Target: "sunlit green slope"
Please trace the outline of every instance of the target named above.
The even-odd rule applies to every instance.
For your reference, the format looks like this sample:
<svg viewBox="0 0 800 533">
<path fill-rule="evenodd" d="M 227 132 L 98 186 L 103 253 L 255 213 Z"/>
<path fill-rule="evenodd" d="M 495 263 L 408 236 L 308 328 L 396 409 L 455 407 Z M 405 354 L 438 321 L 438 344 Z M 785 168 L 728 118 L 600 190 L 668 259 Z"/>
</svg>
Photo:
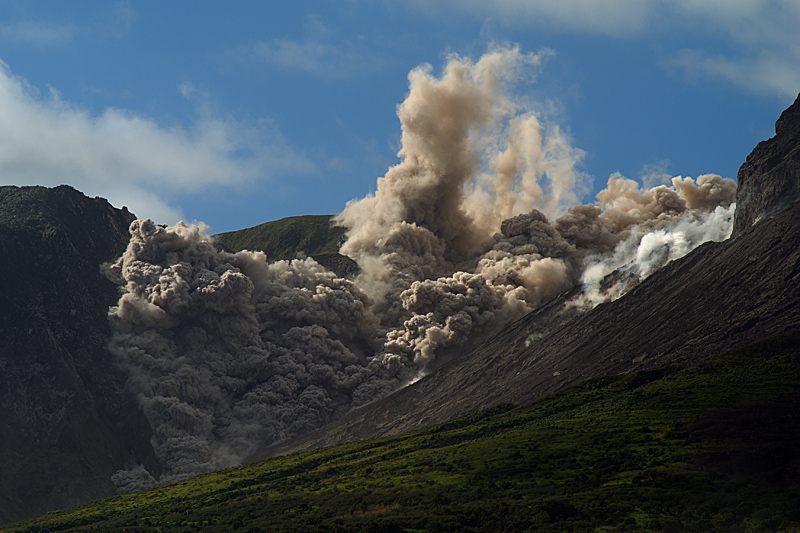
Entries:
<svg viewBox="0 0 800 533">
<path fill-rule="evenodd" d="M 589 381 L 527 406 L 501 405 L 446 424 L 395 437 L 343 445 L 275 459 L 223 471 L 141 493 L 111 498 L 5 527 L 4 531 L 625 531 L 797 531 L 800 526 L 800 337 L 788 336 L 710 358 L 694 367 Z"/>
<path fill-rule="evenodd" d="M 298 254 L 307 256 L 333 253 L 337 253 L 345 232 L 343 227 L 331 225 L 331 215 L 307 215 L 301 216 L 289 217 L 241 230 L 217 234 L 216 239 L 232 251 L 236 252 L 245 249 L 253 251 L 258 250 L 265 252 L 269 260 L 294 259 Z"/>
</svg>

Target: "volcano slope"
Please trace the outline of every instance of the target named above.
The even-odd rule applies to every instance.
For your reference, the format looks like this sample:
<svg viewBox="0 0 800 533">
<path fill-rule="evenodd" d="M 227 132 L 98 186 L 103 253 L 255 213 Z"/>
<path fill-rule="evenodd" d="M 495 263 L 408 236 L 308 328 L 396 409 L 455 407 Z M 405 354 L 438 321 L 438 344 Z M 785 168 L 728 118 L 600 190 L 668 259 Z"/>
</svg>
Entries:
<svg viewBox="0 0 800 533">
<path fill-rule="evenodd" d="M 366 438 L 395 434 L 452 419 L 475 410 L 502 402 L 527 403 L 585 379 L 667 367 L 682 367 L 699 361 L 710 354 L 745 346 L 760 339 L 800 328 L 800 204 L 797 197 L 796 173 L 786 171 L 800 164 L 800 97 L 776 122 L 776 136 L 759 144 L 740 169 L 734 237 L 722 243 L 706 243 L 682 259 L 670 263 L 619 300 L 600 305 L 585 314 L 571 311 L 569 302 L 577 292 L 575 288 L 510 325 L 494 337 L 391 396 L 349 414 L 344 420 L 317 432 L 265 450 L 257 458 Z"/>
</svg>

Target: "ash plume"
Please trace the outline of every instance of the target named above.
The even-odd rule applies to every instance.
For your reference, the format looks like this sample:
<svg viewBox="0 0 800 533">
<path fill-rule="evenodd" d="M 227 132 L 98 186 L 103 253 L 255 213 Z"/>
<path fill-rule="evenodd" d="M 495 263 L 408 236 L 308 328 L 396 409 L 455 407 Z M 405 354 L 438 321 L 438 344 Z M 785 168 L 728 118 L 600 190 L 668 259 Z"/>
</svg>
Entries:
<svg viewBox="0 0 800 533">
<path fill-rule="evenodd" d="M 427 65 L 409 74 L 409 95 L 398 108 L 402 132 L 401 162 L 377 180 L 376 193 L 349 204 L 337 221 L 349 230 L 341 252 L 354 258 L 363 270 L 357 282 L 375 302 L 376 321 L 386 329 L 384 350 L 411 358 L 423 368 L 432 361 L 437 349 L 463 343 L 533 309 L 580 281 L 587 256 L 613 253 L 619 243 L 665 227 L 688 212 L 706 211 L 733 203 L 736 187 L 732 180 L 713 175 L 672 179 L 672 185 L 641 190 L 636 182 L 614 174 L 597 197 L 597 204 L 572 207 L 587 187 L 587 176 L 576 169 L 584 156 L 557 127 L 543 125 L 540 118 L 512 97 L 510 87 L 529 69 L 539 65 L 543 56 L 521 53 L 518 48 L 496 49 L 476 62 L 453 56 L 438 79 Z"/>
<path fill-rule="evenodd" d="M 398 108 L 402 131 L 400 162 L 377 181 L 376 193 L 349 203 L 336 220 L 348 230 L 341 252 L 356 260 L 362 272 L 353 280 L 340 278 L 310 259 L 269 263 L 263 252 L 226 253 L 198 226 L 159 227 L 147 219 L 133 222 L 128 250 L 105 273 L 123 288 L 119 303 L 109 312 L 116 331 L 110 345 L 153 428 L 154 445 L 165 473 L 159 483 L 238 463 L 262 447 L 315 429 L 418 378 L 444 349 L 468 345 L 582 282 L 585 294 L 571 305 L 584 309 L 618 296 L 659 267 L 709 240 L 721 240 L 729 236 L 736 186 L 732 180 L 708 174 L 646 189 L 615 173 L 593 203 L 576 206 L 588 187 L 588 176 L 578 170 L 584 155 L 563 132 L 514 96 L 514 84 L 531 77 L 546 54 L 524 54 L 517 48 L 496 48 L 477 60 L 451 56 L 440 78 L 426 65 L 410 72 L 408 96 Z M 114 481 L 121 490 L 151 482 L 148 473 L 136 468 L 116 474 Z"/>
</svg>

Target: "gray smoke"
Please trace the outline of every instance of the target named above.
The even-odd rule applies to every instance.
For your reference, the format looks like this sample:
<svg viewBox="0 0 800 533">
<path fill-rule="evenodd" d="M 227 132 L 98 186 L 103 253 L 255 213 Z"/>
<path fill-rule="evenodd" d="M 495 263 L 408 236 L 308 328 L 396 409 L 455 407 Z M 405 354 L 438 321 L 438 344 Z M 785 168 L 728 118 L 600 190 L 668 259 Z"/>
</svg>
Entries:
<svg viewBox="0 0 800 533">
<path fill-rule="evenodd" d="M 512 49 L 496 49 L 476 61 L 452 56 L 439 79 L 428 66 L 411 71 L 409 94 L 398 110 L 402 131 L 401 161 L 378 180 L 375 194 L 350 203 L 336 221 L 349 229 L 341 251 L 358 261 L 362 273 L 354 280 L 338 278 L 311 259 L 269 263 L 262 252 L 226 253 L 198 226 L 159 227 L 148 220 L 134 222 L 126 254 L 105 269 L 108 276 L 122 287 L 123 295 L 109 314 L 116 330 L 109 347 L 129 376 L 128 386 L 138 399 L 153 428 L 155 449 L 165 473 L 158 481 L 140 467 L 118 473 L 113 480 L 121 491 L 177 479 L 241 462 L 259 448 L 313 430 L 418 378 L 444 349 L 471 344 L 582 281 L 587 293 L 573 305 L 584 309 L 624 291 L 622 280 L 638 280 L 704 241 L 725 239 L 735 193 L 734 181 L 714 175 L 673 179 L 671 184 L 643 189 L 635 182 L 613 174 L 595 203 L 573 207 L 587 186 L 588 177 L 577 170 L 583 156 L 564 133 L 512 96 L 513 83 L 530 76 L 542 57 Z M 611 293 L 602 281 L 623 267 L 631 274 L 619 277 Z"/>
</svg>

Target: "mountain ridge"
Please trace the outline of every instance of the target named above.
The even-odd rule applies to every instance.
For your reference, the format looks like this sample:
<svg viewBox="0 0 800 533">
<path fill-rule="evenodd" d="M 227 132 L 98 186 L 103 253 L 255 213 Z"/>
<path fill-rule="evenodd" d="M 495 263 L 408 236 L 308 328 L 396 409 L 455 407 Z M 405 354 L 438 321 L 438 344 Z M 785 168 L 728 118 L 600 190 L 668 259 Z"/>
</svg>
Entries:
<svg viewBox="0 0 800 533">
<path fill-rule="evenodd" d="M 734 219 L 733 236 L 737 235 L 763 218 L 767 218 L 776 214 L 800 198 L 800 134 L 800 94 L 794 103 L 782 112 L 775 125 L 775 136 L 758 144 L 749 155 L 738 171 L 737 207 Z"/>
</svg>

